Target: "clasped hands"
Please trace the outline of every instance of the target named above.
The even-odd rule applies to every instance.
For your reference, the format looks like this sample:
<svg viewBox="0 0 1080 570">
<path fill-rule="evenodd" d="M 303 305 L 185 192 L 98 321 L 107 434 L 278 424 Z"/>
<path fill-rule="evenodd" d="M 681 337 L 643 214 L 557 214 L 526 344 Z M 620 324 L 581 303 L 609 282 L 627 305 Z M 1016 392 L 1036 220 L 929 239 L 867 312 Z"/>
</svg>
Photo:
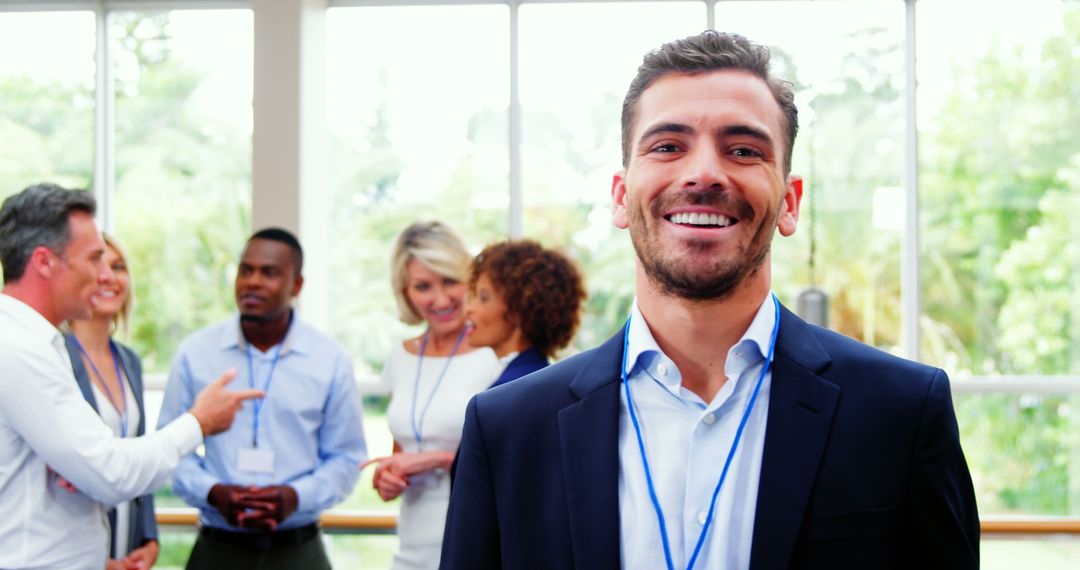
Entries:
<svg viewBox="0 0 1080 570">
<path fill-rule="evenodd" d="M 242 528 L 271 530 L 276 530 L 277 526 L 298 508 L 298 500 L 295 489 L 288 485 L 278 485 L 261 487 L 226 484 L 219 484 L 213 486 L 208 494 L 208 502 L 218 510 L 230 524 Z"/>
</svg>

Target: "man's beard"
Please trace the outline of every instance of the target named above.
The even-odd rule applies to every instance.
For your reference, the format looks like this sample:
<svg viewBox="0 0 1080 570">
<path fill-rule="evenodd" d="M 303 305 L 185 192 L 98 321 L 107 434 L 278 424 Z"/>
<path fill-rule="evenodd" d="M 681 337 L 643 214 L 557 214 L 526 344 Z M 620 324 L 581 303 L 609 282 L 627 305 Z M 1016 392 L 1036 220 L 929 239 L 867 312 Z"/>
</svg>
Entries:
<svg viewBox="0 0 1080 570">
<path fill-rule="evenodd" d="M 745 251 L 730 252 L 733 257 L 725 260 L 719 257 L 704 258 L 704 262 L 684 261 L 663 253 L 663 246 L 658 242 L 656 233 L 649 236 L 643 213 L 638 209 L 632 209 L 630 215 L 630 228 L 631 238 L 639 260 L 648 278 L 662 294 L 693 301 L 722 301 L 732 296 L 740 284 L 757 273 L 768 256 L 778 211 L 767 212 L 756 229 L 751 243 Z M 650 207 L 650 214 L 655 221 L 663 223 L 662 213 L 668 210 L 667 204 L 705 205 L 734 212 L 742 225 L 753 218 L 753 209 L 747 202 L 732 197 L 725 191 L 694 191 L 671 195 L 667 200 L 655 200 Z M 718 246 L 713 241 L 698 240 L 681 243 L 694 253 L 705 252 Z"/>
</svg>

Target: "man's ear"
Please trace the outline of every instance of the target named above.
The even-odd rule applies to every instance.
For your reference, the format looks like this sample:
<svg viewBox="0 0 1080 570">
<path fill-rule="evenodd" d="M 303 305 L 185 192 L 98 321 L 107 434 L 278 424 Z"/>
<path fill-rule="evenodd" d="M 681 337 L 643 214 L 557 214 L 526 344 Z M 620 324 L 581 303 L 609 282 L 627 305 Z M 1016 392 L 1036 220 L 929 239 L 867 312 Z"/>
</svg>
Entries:
<svg viewBox="0 0 1080 570">
<path fill-rule="evenodd" d="M 303 286 L 304 282 L 304 277 L 298 273 L 295 278 L 293 291 L 292 295 L 295 297 L 299 295 Z"/>
<path fill-rule="evenodd" d="M 26 271 L 32 271 L 41 277 L 47 279 L 52 277 L 59 263 L 58 257 L 50 250 L 44 246 L 38 246 L 32 251 L 27 263 Z"/>
<path fill-rule="evenodd" d="M 794 234 L 799 216 L 800 205 L 803 194 L 803 180 L 800 176 L 794 175 L 789 175 L 785 192 L 781 203 L 777 226 L 781 235 L 787 237 Z"/>
<path fill-rule="evenodd" d="M 627 198 L 627 192 L 625 180 L 626 176 L 626 169 L 620 169 L 614 173 L 612 183 L 611 193 L 612 199 L 612 219 L 615 226 L 620 229 L 625 229 L 629 226 L 629 221 L 626 202 Z"/>
</svg>

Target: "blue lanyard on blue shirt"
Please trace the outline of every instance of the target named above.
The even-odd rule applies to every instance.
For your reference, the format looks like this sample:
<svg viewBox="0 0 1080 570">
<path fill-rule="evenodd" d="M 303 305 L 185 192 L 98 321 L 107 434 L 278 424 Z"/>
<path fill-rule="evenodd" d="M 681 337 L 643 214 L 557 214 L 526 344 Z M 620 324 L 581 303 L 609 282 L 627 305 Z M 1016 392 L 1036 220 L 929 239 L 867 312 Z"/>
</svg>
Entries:
<svg viewBox="0 0 1080 570">
<path fill-rule="evenodd" d="M 261 409 L 268 395 L 271 382 L 284 345 L 285 340 L 291 327 L 292 319 L 292 313 L 290 313 L 289 322 L 286 330 L 286 334 L 276 348 L 265 384 L 262 389 L 264 394 L 263 398 L 257 398 L 253 400 L 254 413 L 253 414 L 253 430 L 252 447 L 256 448 L 257 446 Z M 250 385 L 252 389 L 256 389 L 251 343 L 247 341 L 247 355 Z"/>
<path fill-rule="evenodd" d="M 127 437 L 128 419 L 128 408 L 126 404 L 126 398 L 124 390 L 124 382 L 119 362 L 119 356 L 118 351 L 112 339 L 109 340 L 109 344 L 110 352 L 112 356 L 116 374 L 120 389 L 120 401 L 116 400 L 103 376 L 75 334 L 71 334 L 80 352 L 89 364 L 92 370 L 98 379 L 110 403 L 119 415 L 121 437 Z"/>
<path fill-rule="evenodd" d="M 692 570 L 702 548 L 713 518 L 717 497 L 724 482 L 736 450 L 739 444 L 764 379 L 772 364 L 779 325 L 779 303 L 776 296 L 772 294 L 775 319 L 765 363 L 744 411 L 718 481 L 711 497 L 708 513 L 687 566 L 687 570 Z M 640 427 L 635 411 L 626 367 L 629 345 L 630 324 L 629 319 L 624 334 L 624 348 L 621 372 L 621 380 L 624 386 L 629 413 L 635 432 L 643 464 L 647 487 L 658 521 L 667 568 L 675 570 L 663 513 L 653 482 Z"/>
<path fill-rule="evenodd" d="M 445 376 L 452 360 L 458 350 L 467 329 L 464 328 L 458 336 L 450 353 L 423 408 L 418 422 L 416 415 L 416 407 L 419 396 L 419 385 L 424 355 L 430 331 L 426 332 L 422 337 L 414 385 L 414 394 L 411 410 L 411 422 L 415 440 L 419 451 L 421 446 L 422 438 L 422 426 L 429 407 Z"/>
</svg>

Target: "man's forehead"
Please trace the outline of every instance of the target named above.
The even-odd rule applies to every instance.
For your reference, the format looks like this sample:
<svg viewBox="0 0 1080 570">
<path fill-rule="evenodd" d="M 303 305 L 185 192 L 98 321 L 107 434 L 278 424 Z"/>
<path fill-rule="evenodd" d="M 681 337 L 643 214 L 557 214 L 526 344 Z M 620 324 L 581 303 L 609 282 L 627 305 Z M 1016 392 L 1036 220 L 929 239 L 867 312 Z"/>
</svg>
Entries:
<svg viewBox="0 0 1080 570">
<path fill-rule="evenodd" d="M 241 263 L 246 265 L 259 266 L 270 266 L 283 265 L 291 262 L 291 250 L 288 245 L 274 240 L 254 239 L 247 243 L 242 254 Z"/>
<path fill-rule="evenodd" d="M 766 82 L 758 76 L 748 71 L 736 69 L 725 69 L 698 73 L 686 73 L 672 72 L 658 78 L 644 90 L 637 104 L 636 123 L 634 129 L 635 142 L 653 124 L 676 120 L 698 119 L 725 114 L 739 117 L 745 121 L 756 121 L 769 130 L 775 140 L 780 141 L 783 122 L 783 112 Z"/>
</svg>

